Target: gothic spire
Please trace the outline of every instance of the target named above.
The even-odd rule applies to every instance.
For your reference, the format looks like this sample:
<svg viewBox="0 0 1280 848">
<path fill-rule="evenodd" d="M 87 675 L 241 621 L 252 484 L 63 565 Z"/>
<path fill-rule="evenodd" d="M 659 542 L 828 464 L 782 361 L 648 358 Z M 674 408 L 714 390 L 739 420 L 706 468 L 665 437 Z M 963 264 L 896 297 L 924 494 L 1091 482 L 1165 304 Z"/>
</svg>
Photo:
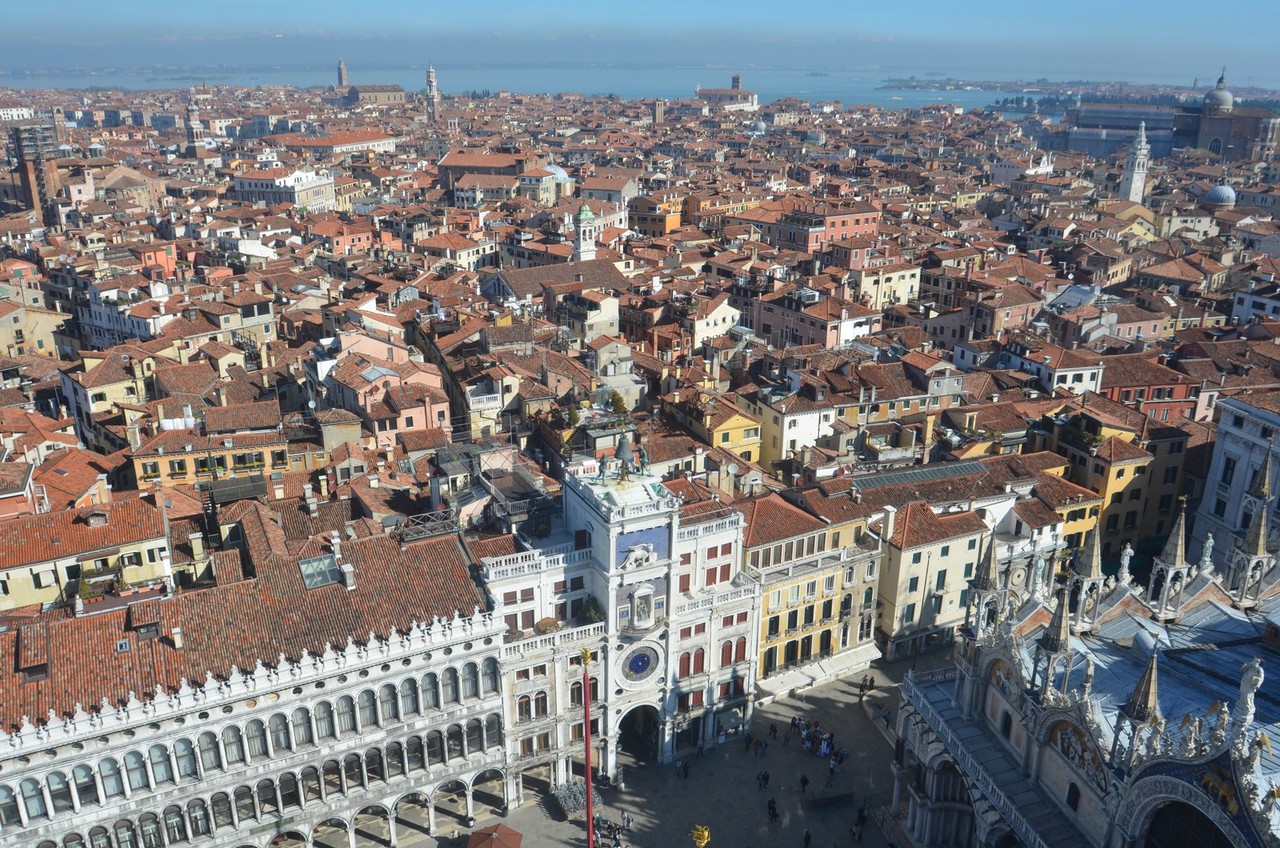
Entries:
<svg viewBox="0 0 1280 848">
<path fill-rule="evenodd" d="M 1138 723 L 1146 723 L 1160 719 L 1160 714 L 1157 693 L 1157 676 L 1159 645 L 1153 646 L 1151 655 L 1137 684 L 1121 712 L 1131 720 Z"/>
<path fill-rule="evenodd" d="M 1272 459 L 1270 450 L 1267 450 L 1255 481 L 1249 492 L 1257 501 L 1257 508 L 1249 526 L 1242 550 L 1251 557 L 1267 557 L 1268 540 L 1267 535 L 1271 494 L 1270 480 L 1272 471 Z"/>
<path fill-rule="evenodd" d="M 1103 576 L 1101 556 L 1100 533 L 1097 527 L 1091 533 L 1087 547 L 1081 560 L 1078 575 L 1085 580 L 1101 580 Z"/>
<path fill-rule="evenodd" d="M 993 534 L 979 564 L 977 572 L 970 582 L 972 589 L 981 592 L 989 592 L 997 588 L 997 583 L 995 559 L 995 548 L 996 542 Z"/>
<path fill-rule="evenodd" d="M 1180 497 L 1177 514 L 1174 525 L 1159 558 L 1164 565 L 1173 568 L 1177 568 L 1186 564 L 1185 545 L 1185 497 Z"/>
<path fill-rule="evenodd" d="M 1046 652 L 1052 654 L 1062 653 L 1068 650 L 1070 639 L 1070 626 L 1069 603 L 1065 587 L 1059 587 L 1057 594 L 1057 604 L 1051 622 L 1038 639 L 1038 645 Z"/>
</svg>

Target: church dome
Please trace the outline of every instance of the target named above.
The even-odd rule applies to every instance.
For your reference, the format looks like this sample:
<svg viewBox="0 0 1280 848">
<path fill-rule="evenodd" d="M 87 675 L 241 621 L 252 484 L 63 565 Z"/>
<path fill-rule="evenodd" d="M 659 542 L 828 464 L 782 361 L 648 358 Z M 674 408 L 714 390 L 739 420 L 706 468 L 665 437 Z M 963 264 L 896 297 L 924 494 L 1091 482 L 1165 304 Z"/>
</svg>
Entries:
<svg viewBox="0 0 1280 848">
<path fill-rule="evenodd" d="M 1230 185 L 1222 184 L 1214 187 L 1204 194 L 1201 199 L 1202 205 L 1216 207 L 1233 207 L 1236 203 L 1236 193 Z"/>
<path fill-rule="evenodd" d="M 1206 93 L 1203 99 L 1204 108 L 1206 112 L 1217 111 L 1228 112 L 1232 110 L 1234 103 L 1234 98 L 1231 92 L 1226 88 L 1225 69 L 1219 78 L 1214 89 Z"/>
</svg>

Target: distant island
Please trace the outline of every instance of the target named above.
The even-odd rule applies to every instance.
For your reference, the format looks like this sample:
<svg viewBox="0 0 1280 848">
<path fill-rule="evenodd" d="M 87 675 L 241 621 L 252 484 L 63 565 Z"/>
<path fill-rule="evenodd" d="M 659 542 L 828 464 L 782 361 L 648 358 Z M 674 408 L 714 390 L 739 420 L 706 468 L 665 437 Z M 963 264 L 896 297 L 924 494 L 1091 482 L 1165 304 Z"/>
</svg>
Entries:
<svg viewBox="0 0 1280 848">
<path fill-rule="evenodd" d="M 812 71 L 807 74 L 807 76 L 812 77 L 826 77 L 830 75 L 825 72 L 817 71 Z"/>
</svg>

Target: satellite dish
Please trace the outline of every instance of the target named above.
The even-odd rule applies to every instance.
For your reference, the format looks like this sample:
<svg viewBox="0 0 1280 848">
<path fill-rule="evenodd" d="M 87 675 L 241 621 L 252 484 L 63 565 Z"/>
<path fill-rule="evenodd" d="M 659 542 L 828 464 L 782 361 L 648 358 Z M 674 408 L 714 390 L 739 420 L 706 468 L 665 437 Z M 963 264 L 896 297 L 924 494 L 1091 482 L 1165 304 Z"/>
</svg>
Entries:
<svg viewBox="0 0 1280 848">
<path fill-rule="evenodd" d="M 314 399 L 308 401 L 308 407 L 313 410 L 316 408 L 316 402 Z"/>
<path fill-rule="evenodd" d="M 726 472 L 731 475 L 736 476 L 739 472 L 739 466 L 735 463 L 730 463 L 726 468 Z"/>
</svg>

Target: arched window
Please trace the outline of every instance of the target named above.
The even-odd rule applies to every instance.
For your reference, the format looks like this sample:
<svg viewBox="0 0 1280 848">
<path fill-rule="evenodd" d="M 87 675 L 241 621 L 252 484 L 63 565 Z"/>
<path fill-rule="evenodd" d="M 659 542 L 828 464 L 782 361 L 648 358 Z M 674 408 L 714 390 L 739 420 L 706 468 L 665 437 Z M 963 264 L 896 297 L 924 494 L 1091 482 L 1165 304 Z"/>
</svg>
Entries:
<svg viewBox="0 0 1280 848">
<path fill-rule="evenodd" d="M 376 697 L 372 690 L 364 690 L 359 695 L 358 701 L 359 721 L 359 728 L 364 729 L 378 726 L 377 706 Z"/>
<path fill-rule="evenodd" d="M 871 604 L 873 599 L 874 589 L 871 587 L 867 587 L 864 592 L 863 599 L 863 606 L 867 606 Z"/>
<path fill-rule="evenodd" d="M 583 704 L 583 686 L 580 681 L 576 681 L 570 684 L 569 696 L 570 696 L 570 705 L 579 706 Z"/>
<path fill-rule="evenodd" d="M 447 730 L 446 738 L 447 744 L 447 755 L 450 760 L 463 756 L 463 732 L 461 726 L 455 724 L 450 726 Z"/>
<path fill-rule="evenodd" d="M 227 793 L 219 793 L 212 796 L 210 803 L 214 828 L 218 829 L 233 826 L 233 818 L 231 801 Z"/>
<path fill-rule="evenodd" d="M 376 780 L 385 782 L 386 778 L 383 766 L 383 760 L 381 750 L 374 748 L 366 752 L 365 759 L 365 772 L 369 781 Z"/>
<path fill-rule="evenodd" d="M 435 673 L 429 673 L 423 676 L 422 689 L 422 695 L 425 708 L 432 709 L 440 709 L 440 700 L 438 678 Z"/>
<path fill-rule="evenodd" d="M 163 843 L 160 831 L 161 827 L 159 820 L 155 814 L 148 813 L 140 816 L 138 827 L 143 848 L 162 848 Z"/>
<path fill-rule="evenodd" d="M 239 728 L 235 726 L 228 726 L 222 730 L 222 739 L 227 763 L 236 764 L 243 764 L 245 760 L 245 755 L 243 737 Z"/>
<path fill-rule="evenodd" d="M 64 773 L 56 771 L 50 773 L 46 779 L 53 812 L 57 813 L 73 809 L 71 786 Z"/>
<path fill-rule="evenodd" d="M 47 812 L 43 793 L 40 783 L 33 779 L 26 779 L 20 785 L 20 793 L 22 797 L 23 804 L 28 820 L 46 816 Z"/>
<path fill-rule="evenodd" d="M 234 792 L 234 801 L 236 814 L 240 821 L 251 820 L 257 820 L 252 790 L 246 786 L 239 786 Z"/>
<path fill-rule="evenodd" d="M 590 685 L 590 695 L 593 702 L 599 702 L 599 677 L 589 677 Z"/>
<path fill-rule="evenodd" d="M 320 801 L 322 797 L 319 771 L 313 767 L 307 767 L 302 770 L 301 777 L 301 781 L 303 798 L 305 803 L 316 801 Z"/>
<path fill-rule="evenodd" d="M 745 637 L 739 637 L 735 643 L 735 662 L 742 662 L 746 660 L 747 656 L 747 641 Z"/>
<path fill-rule="evenodd" d="M 92 804 L 96 805 L 101 803 L 95 778 L 91 767 L 85 763 L 74 767 L 72 779 L 75 785 L 77 795 L 82 806 Z"/>
<path fill-rule="evenodd" d="M 1073 782 L 1068 787 L 1066 799 L 1067 806 L 1074 812 L 1078 810 L 1081 792 L 1077 784 Z"/>
<path fill-rule="evenodd" d="M 497 714 L 491 714 L 486 718 L 485 725 L 485 740 L 486 748 L 500 747 L 503 743 L 502 726 L 501 716 Z"/>
<path fill-rule="evenodd" d="M 141 753 L 134 751 L 126 754 L 124 759 L 127 778 L 131 790 L 144 790 L 149 788 L 149 784 L 144 757 Z"/>
<path fill-rule="evenodd" d="M 443 735 L 438 731 L 431 731 L 426 738 L 426 749 L 428 765 L 444 764 L 444 754 Z"/>
<path fill-rule="evenodd" d="M 532 700 L 530 696 L 524 695 L 517 698 L 517 722 L 525 722 L 531 720 L 533 716 L 532 709 Z"/>
<path fill-rule="evenodd" d="M 174 755 L 176 762 L 178 778 L 193 778 L 198 776 L 195 748 L 189 739 L 181 738 L 174 743 Z"/>
<path fill-rule="evenodd" d="M 455 669 L 450 668 L 445 670 L 443 674 L 442 697 L 443 702 L 447 704 L 459 702 L 459 695 L 458 674 Z"/>
<path fill-rule="evenodd" d="M 207 836 L 211 834 L 211 823 L 208 808 L 202 800 L 196 799 L 187 804 L 187 813 L 193 836 Z"/>
<path fill-rule="evenodd" d="M 170 844 L 177 842 L 186 841 L 187 837 L 185 820 L 181 808 L 177 806 L 171 806 L 165 809 L 163 816 L 163 821 L 165 833 Z"/>
<path fill-rule="evenodd" d="M 168 751 L 163 745 L 154 745 L 149 750 L 149 756 L 153 776 L 157 784 L 174 783 L 174 775 Z"/>
<path fill-rule="evenodd" d="M 117 848 L 137 848 L 136 830 L 130 821 L 121 821 L 116 824 L 114 828 L 116 844 Z"/>
<path fill-rule="evenodd" d="M 733 660 L 733 642 L 727 639 L 721 646 L 721 655 L 720 662 L 721 666 L 728 666 L 732 664 Z"/>
<path fill-rule="evenodd" d="M 200 735 L 198 740 L 201 764 L 205 771 L 221 769 L 221 758 L 216 736 L 211 732 L 205 732 Z"/>
<path fill-rule="evenodd" d="M 256 789 L 258 798 L 258 807 L 262 814 L 271 814 L 279 812 L 279 808 L 276 791 L 276 784 L 271 780 L 265 779 L 258 782 Z"/>
<path fill-rule="evenodd" d="M 472 719 L 468 721 L 466 731 L 466 750 L 468 754 L 484 750 L 483 725 L 481 719 Z"/>
<path fill-rule="evenodd" d="M 279 790 L 282 806 L 300 808 L 302 804 L 297 778 L 291 773 L 285 773 L 280 776 L 279 783 Z"/>
<path fill-rule="evenodd" d="M 355 707 L 353 699 L 349 696 L 343 696 L 338 700 L 337 707 L 338 731 L 343 734 L 354 732 L 356 728 L 355 721 Z"/>
<path fill-rule="evenodd" d="M 331 739 L 336 737 L 333 709 L 331 705 L 324 700 L 316 704 L 314 711 L 314 716 L 317 736 L 322 739 Z"/>
<path fill-rule="evenodd" d="M 288 721 L 284 714 L 276 713 L 269 718 L 269 726 L 272 748 L 277 751 L 284 751 L 291 750 Z"/>
<path fill-rule="evenodd" d="M 341 791 L 341 766 L 337 761 L 329 760 L 323 764 L 321 773 L 322 783 L 326 791 L 331 793 Z"/>
<path fill-rule="evenodd" d="M 493 658 L 488 658 L 484 660 L 482 668 L 482 682 L 484 694 L 493 694 L 499 691 L 499 672 L 497 660 Z"/>
<path fill-rule="evenodd" d="M 63 848 L 85 848 L 85 842 L 82 836 L 76 833 L 72 833 L 63 838 Z"/>
<path fill-rule="evenodd" d="M 365 778 L 363 766 L 363 761 L 360 755 L 356 754 L 351 754 L 346 757 L 343 764 L 346 779 L 348 787 L 355 786 L 365 786 Z"/>
<path fill-rule="evenodd" d="M 691 660 L 691 656 L 688 652 L 684 652 L 679 655 L 678 664 L 678 678 L 682 679 L 690 676 Z"/>
<path fill-rule="evenodd" d="M 1222 139 L 1215 137 L 1209 141 L 1208 149 L 1211 154 L 1218 155 L 1222 153 Z"/>
<path fill-rule="evenodd" d="M 301 707 L 294 710 L 292 714 L 292 735 L 295 745 L 311 744 L 314 742 L 309 710 Z"/>
<path fill-rule="evenodd" d="M 409 677 L 400 684 L 401 715 L 415 715 L 420 714 L 420 704 L 417 680 Z"/>
<path fill-rule="evenodd" d="M 105 827 L 97 826 L 90 831 L 90 848 L 111 848 L 111 841 L 110 836 Z"/>
<path fill-rule="evenodd" d="M 114 759 L 105 759 L 99 762 L 98 770 L 102 781 L 104 793 L 107 798 L 120 797 L 124 795 L 123 779 L 119 765 Z"/>
<path fill-rule="evenodd" d="M 404 774 L 403 746 L 399 743 L 392 743 L 387 746 L 386 755 L 386 760 L 387 774 L 389 779 L 401 776 Z"/>
<path fill-rule="evenodd" d="M 0 826 L 17 825 L 21 824 L 17 798 L 13 790 L 7 786 L 0 785 Z"/>
<path fill-rule="evenodd" d="M 246 727 L 246 732 L 249 756 L 253 760 L 265 759 L 268 755 L 268 749 L 266 728 L 263 722 L 257 718 L 249 722 Z"/>
<path fill-rule="evenodd" d="M 398 694 L 395 686 L 391 684 L 386 684 L 379 689 L 379 713 L 383 724 L 399 719 Z"/>
<path fill-rule="evenodd" d="M 533 706 L 534 716 L 539 718 L 547 716 L 549 712 L 548 694 L 544 691 L 535 693 Z"/>
<path fill-rule="evenodd" d="M 693 656 L 693 674 L 701 674 L 705 672 L 705 650 L 701 647 L 696 649 Z"/>
<path fill-rule="evenodd" d="M 423 743 L 420 737 L 415 736 L 408 739 L 406 743 L 406 754 L 407 766 L 410 771 L 426 769 L 425 751 Z"/>
<path fill-rule="evenodd" d="M 462 675 L 462 697 L 467 698 L 475 698 L 479 696 L 479 680 L 478 669 L 475 663 L 468 662 L 463 666 Z"/>
<path fill-rule="evenodd" d="M 1001 720 L 1001 734 L 1007 739 L 1010 737 L 1012 729 L 1012 720 L 1011 715 L 1007 712 L 1003 712 Z"/>
</svg>

